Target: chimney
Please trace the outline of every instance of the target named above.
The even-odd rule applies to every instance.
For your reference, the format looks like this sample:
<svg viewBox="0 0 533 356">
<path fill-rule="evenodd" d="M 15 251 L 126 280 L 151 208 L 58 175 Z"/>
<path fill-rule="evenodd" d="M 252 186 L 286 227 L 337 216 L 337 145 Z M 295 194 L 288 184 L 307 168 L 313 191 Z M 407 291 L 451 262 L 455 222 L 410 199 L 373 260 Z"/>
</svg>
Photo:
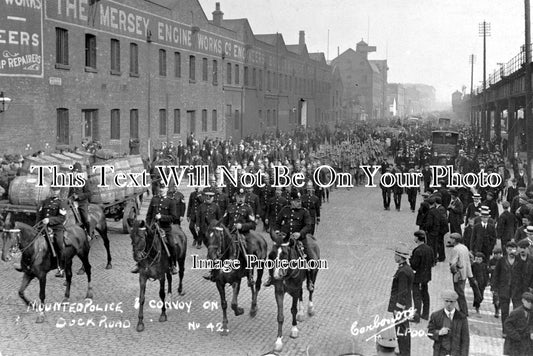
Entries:
<svg viewBox="0 0 533 356">
<path fill-rule="evenodd" d="M 213 18 L 213 23 L 218 26 L 222 26 L 221 25 L 223 18 L 223 14 L 224 14 L 220 9 L 220 4 L 218 1 L 216 4 L 216 10 L 212 12 Z"/>
<path fill-rule="evenodd" d="M 299 30 L 299 45 L 301 46 L 305 45 L 305 33 L 302 29 L 300 32 Z"/>
</svg>

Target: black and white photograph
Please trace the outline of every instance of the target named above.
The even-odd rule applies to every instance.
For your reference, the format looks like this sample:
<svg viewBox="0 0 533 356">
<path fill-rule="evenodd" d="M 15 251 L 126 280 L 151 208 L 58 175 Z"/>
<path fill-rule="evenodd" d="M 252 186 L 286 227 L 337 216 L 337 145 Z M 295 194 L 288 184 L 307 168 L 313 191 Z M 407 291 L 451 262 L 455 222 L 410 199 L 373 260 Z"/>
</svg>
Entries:
<svg viewBox="0 0 533 356">
<path fill-rule="evenodd" d="M 533 356 L 533 77 L 530 0 L 312 0 L 0 0 L 0 356 L 53 355 L 307 356 Z"/>
</svg>

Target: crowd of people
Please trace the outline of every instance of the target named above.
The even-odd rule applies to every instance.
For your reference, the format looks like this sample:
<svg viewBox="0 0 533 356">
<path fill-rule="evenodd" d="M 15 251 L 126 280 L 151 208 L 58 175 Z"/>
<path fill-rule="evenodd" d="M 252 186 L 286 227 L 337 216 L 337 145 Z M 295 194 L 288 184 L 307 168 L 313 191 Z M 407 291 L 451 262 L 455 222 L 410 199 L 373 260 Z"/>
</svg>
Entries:
<svg viewBox="0 0 533 356">
<path fill-rule="evenodd" d="M 440 181 L 438 187 L 433 187 L 427 161 L 411 159 L 411 153 L 424 151 L 424 143 L 407 140 L 399 140 L 404 147 L 396 151 L 395 163 L 383 166 L 382 170 L 395 172 L 420 171 L 423 177 L 420 187 L 411 195 L 415 199 L 420 191 L 422 197 L 415 220 L 418 230 L 413 234 L 417 246 L 412 252 L 400 246 L 395 249 L 395 259 L 399 266 L 393 282 L 389 312 L 398 313 L 414 307 L 414 315 L 396 326 L 399 351 L 401 355 L 410 355 L 409 322 L 420 323 L 422 319 L 428 320 L 428 334 L 434 341 L 434 355 L 469 355 L 468 318 L 479 314 L 482 302 L 491 303 L 494 309 L 493 316 L 501 320 L 504 347 L 502 355 L 533 355 L 533 186 L 527 186 L 526 167 L 516 158 L 507 161 L 496 139 L 490 142 L 476 141 L 467 129 L 460 143 L 462 151 L 453 163 L 455 171 L 463 173 L 484 171 L 500 173 L 502 184 L 497 187 L 447 187 L 446 181 Z M 440 294 L 444 302 L 444 308 L 430 315 L 430 299 L 427 286 L 432 277 L 431 270 L 439 263 L 448 263 L 453 290 L 447 290 Z M 382 186 L 384 208 L 388 210 L 391 190 L 395 195 L 396 209 L 400 211 L 400 200 L 396 198 L 406 190 L 398 187 L 387 188 Z M 468 307 L 465 295 L 467 280 L 474 296 L 473 305 Z M 492 300 L 486 301 L 484 297 L 487 287 L 492 291 Z M 415 206 L 411 203 L 411 211 L 415 212 Z M 446 257 L 446 247 L 451 249 Z M 411 152 L 406 157 L 403 152 Z"/>
</svg>

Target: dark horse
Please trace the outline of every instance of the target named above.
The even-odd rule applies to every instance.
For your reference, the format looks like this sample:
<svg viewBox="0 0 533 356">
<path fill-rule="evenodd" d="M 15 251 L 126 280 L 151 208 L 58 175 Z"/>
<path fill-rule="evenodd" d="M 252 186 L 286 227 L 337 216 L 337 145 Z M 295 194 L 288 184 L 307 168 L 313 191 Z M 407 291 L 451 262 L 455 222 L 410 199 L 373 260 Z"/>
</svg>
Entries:
<svg viewBox="0 0 533 356">
<path fill-rule="evenodd" d="M 139 309 L 137 331 L 141 333 L 144 329 L 143 317 L 143 309 L 145 298 L 146 285 L 149 278 L 160 280 L 160 286 L 159 295 L 163 303 L 162 310 L 159 321 L 163 322 L 167 320 L 165 301 L 165 276 L 168 280 L 168 293 L 170 300 L 172 297 L 172 275 L 169 270 L 170 260 L 160 238 L 152 227 L 147 227 L 144 221 L 138 221 L 131 219 L 128 221 L 132 228 L 130 234 L 133 250 L 133 258 L 138 264 L 140 272 L 139 275 L 140 293 L 139 300 Z M 178 295 L 184 295 L 182 284 L 187 244 L 186 236 L 179 227 L 173 231 L 176 238 L 176 250 L 177 261 L 179 268 L 179 278 Z"/>
<path fill-rule="evenodd" d="M 220 295 L 223 314 L 222 335 L 228 335 L 227 303 L 225 292 L 225 284 L 231 284 L 233 288 L 233 296 L 231 307 L 237 317 L 245 312 L 242 308 L 238 306 L 238 296 L 240 289 L 241 280 L 244 276 L 248 276 L 248 285 L 251 289 L 252 295 L 252 300 L 250 312 L 250 317 L 255 317 L 257 310 L 257 296 L 261 286 L 261 281 L 263 273 L 263 269 L 257 268 L 257 279 L 254 284 L 253 277 L 253 269 L 247 269 L 247 260 L 238 243 L 232 236 L 229 230 L 219 222 L 212 221 L 208 229 L 208 252 L 207 257 L 211 260 L 220 260 L 224 265 L 224 261 L 237 260 L 240 262 L 238 268 L 234 268 L 221 269 L 216 275 L 215 282 Z M 261 260 L 265 259 L 267 255 L 267 243 L 263 237 L 251 230 L 249 233 L 245 234 L 246 255 L 252 255 Z"/>
<path fill-rule="evenodd" d="M 12 258 L 10 255 L 18 251 L 22 252 L 21 263 L 23 270 L 23 276 L 22 283 L 18 292 L 20 298 L 29 306 L 30 302 L 25 296 L 24 292 L 34 277 L 38 278 L 40 285 L 40 289 L 39 296 L 40 300 L 44 305 L 47 272 L 57 268 L 57 258 L 53 256 L 50 246 L 43 234 L 43 229 L 42 225 L 37 225 L 37 228 L 18 222 L 12 223 L 7 219 L 4 226 L 2 256 L 2 261 L 8 261 Z M 66 286 L 64 302 L 70 298 L 70 292 L 72 277 L 72 259 L 76 255 L 80 258 L 87 274 L 88 285 L 87 289 L 86 298 L 93 299 L 93 294 L 91 284 L 91 266 L 88 258 L 90 246 L 83 229 L 76 225 L 67 227 L 65 233 L 71 243 L 63 247 L 62 253 L 65 260 Z M 44 314 L 42 311 L 36 321 L 39 323 L 44 321 Z"/>
<path fill-rule="evenodd" d="M 291 309 L 292 319 L 292 327 L 290 337 L 297 338 L 298 334 L 297 321 L 303 321 L 303 311 L 299 315 L 299 309 L 302 310 L 303 298 L 303 282 L 309 277 L 315 283 L 318 270 L 316 269 L 308 271 L 297 266 L 292 266 L 288 263 L 288 268 L 275 268 L 273 275 L 273 283 L 275 287 L 275 295 L 278 311 L 278 332 L 274 350 L 281 353 L 283 346 L 282 335 L 282 331 L 284 319 L 283 310 L 283 305 L 285 293 L 288 293 L 292 298 L 292 305 Z M 272 240 L 276 242 L 277 252 L 276 259 L 283 261 L 298 261 L 301 257 L 295 242 L 292 238 L 287 242 L 283 242 L 283 235 L 276 235 L 271 231 Z M 315 257 L 320 259 L 320 252 L 317 244 L 311 235 L 307 235 L 308 248 L 313 250 Z M 312 299 L 313 291 L 309 291 L 309 297 L 308 316 L 314 316 L 314 309 Z"/>
<path fill-rule="evenodd" d="M 102 237 L 107 254 L 107 264 L 105 269 L 112 269 L 109 238 L 107 234 L 107 223 L 105 214 L 101 206 L 96 204 L 89 204 L 88 209 L 88 214 L 90 226 L 90 231 L 88 232 L 90 236 L 93 236 L 93 232 L 96 230 L 101 237 Z M 67 210 L 67 214 L 66 225 L 77 225 L 78 223 L 76 216 L 74 212 L 75 207 L 73 202 L 69 201 L 69 205 L 70 209 Z M 84 274 L 83 266 L 78 272 L 78 274 Z"/>
</svg>

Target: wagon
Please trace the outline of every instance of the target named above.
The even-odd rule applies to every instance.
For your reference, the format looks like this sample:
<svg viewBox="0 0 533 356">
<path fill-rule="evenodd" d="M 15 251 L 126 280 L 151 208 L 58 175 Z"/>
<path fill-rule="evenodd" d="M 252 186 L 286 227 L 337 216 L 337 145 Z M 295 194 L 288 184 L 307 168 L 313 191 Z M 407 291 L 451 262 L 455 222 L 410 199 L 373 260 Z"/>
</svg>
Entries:
<svg viewBox="0 0 533 356">
<path fill-rule="evenodd" d="M 122 220 L 122 229 L 125 234 L 130 232 L 131 227 L 128 223 L 128 218 L 135 219 L 139 213 L 141 208 L 144 193 L 148 192 L 148 188 L 142 191 L 113 202 L 96 204 L 100 206 L 103 210 L 106 218 L 115 220 L 116 221 Z M 12 204 L 7 200 L 0 200 L 0 214 L 7 216 L 9 214 L 17 220 L 33 225 L 34 225 L 36 220 L 37 206 L 31 205 L 20 205 Z"/>
</svg>

